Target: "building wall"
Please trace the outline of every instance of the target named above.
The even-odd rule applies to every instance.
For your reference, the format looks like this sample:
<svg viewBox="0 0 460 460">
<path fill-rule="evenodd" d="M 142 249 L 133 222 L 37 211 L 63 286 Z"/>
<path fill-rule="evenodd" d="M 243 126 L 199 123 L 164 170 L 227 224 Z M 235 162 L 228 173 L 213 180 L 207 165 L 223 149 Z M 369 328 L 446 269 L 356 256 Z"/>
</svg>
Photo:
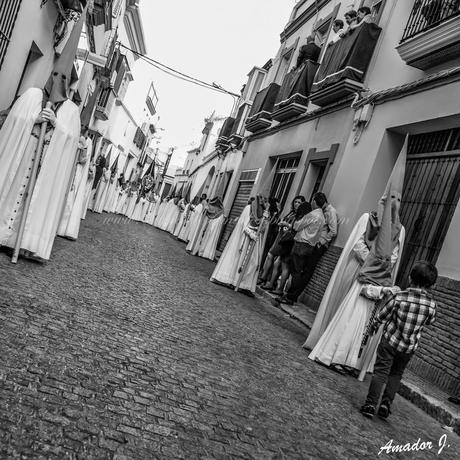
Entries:
<svg viewBox="0 0 460 460">
<path fill-rule="evenodd" d="M 21 93 L 32 87 L 43 87 L 51 72 L 54 61 L 54 49 L 53 45 L 54 39 L 53 30 L 57 17 L 57 11 L 53 2 L 49 2 L 40 9 L 40 1 L 23 1 L 20 7 L 8 49 L 0 73 L 0 110 L 7 108 L 12 104 L 32 44 L 34 41 L 44 55 L 37 59 L 31 67 L 23 83 Z"/>
<path fill-rule="evenodd" d="M 263 172 L 254 188 L 254 194 L 258 191 L 270 173 L 273 164 L 273 158 L 278 156 L 298 152 L 302 155 L 296 175 L 287 200 L 286 209 L 290 202 L 299 192 L 309 198 L 312 184 L 308 180 L 308 170 L 305 172 L 308 153 L 311 148 L 316 148 L 318 152 L 330 149 L 332 144 L 340 144 L 334 163 L 329 170 L 323 190 L 330 197 L 330 201 L 336 206 L 341 217 L 349 216 L 345 209 L 340 205 L 340 196 L 336 197 L 330 193 L 344 151 L 345 145 L 352 129 L 353 109 L 348 109 L 335 112 L 276 132 L 269 136 L 258 138 L 254 140 L 249 139 L 248 149 L 243 159 L 241 167 L 244 170 L 262 168 Z M 307 180 L 301 182 L 304 175 Z"/>
<path fill-rule="evenodd" d="M 460 115 L 456 98 L 452 98 L 452 94 L 457 94 L 460 90 L 460 81 L 421 93 L 412 95 L 376 106 L 370 123 L 363 133 L 359 143 L 354 145 L 351 136 L 347 143 L 330 194 L 339 209 L 347 210 L 346 214 L 350 217 L 341 227 L 336 243 L 339 246 L 343 246 L 354 223 L 362 213 L 374 209 L 383 191 L 403 142 L 405 133 L 414 134 L 460 126 Z M 441 275 L 460 279 L 458 263 L 460 259 L 460 249 L 457 244 L 452 244 L 455 235 L 459 235 L 460 227 L 459 210 L 457 209 L 438 261 L 438 266 Z"/>
</svg>

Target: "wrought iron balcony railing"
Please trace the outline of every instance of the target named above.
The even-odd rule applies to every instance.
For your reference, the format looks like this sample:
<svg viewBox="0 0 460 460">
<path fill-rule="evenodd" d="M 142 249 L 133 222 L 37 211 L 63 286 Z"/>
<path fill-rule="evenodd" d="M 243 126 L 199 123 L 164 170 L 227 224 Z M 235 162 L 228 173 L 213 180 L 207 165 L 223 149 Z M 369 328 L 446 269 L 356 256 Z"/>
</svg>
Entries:
<svg viewBox="0 0 460 460">
<path fill-rule="evenodd" d="M 460 0 L 416 0 L 413 7 L 412 11 L 402 37 L 401 43 L 450 19 L 455 16 L 460 15 Z"/>
</svg>

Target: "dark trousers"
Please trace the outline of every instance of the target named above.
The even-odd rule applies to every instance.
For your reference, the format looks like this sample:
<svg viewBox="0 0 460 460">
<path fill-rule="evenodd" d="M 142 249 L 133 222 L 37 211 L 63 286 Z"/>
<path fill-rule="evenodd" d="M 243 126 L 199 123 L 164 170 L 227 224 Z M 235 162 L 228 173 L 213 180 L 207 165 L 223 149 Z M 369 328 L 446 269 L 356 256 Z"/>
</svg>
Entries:
<svg viewBox="0 0 460 460">
<path fill-rule="evenodd" d="M 302 293 L 310 280 L 319 261 L 327 249 L 326 245 L 319 248 L 311 246 L 306 243 L 301 243 L 295 242 L 294 246 L 291 253 L 291 286 L 287 294 L 287 298 L 295 302 Z"/>
<path fill-rule="evenodd" d="M 306 283 L 304 280 L 308 272 L 310 260 L 314 252 L 314 247 L 308 244 L 295 241 L 290 256 L 291 285 L 287 293 L 287 298 L 295 302 L 305 288 L 308 281 Z"/>
<path fill-rule="evenodd" d="M 385 388 L 382 398 L 382 402 L 390 406 L 398 390 L 403 373 L 413 354 L 400 352 L 390 345 L 383 336 L 377 350 L 377 355 L 374 367 L 374 372 L 365 403 L 376 407 L 384 386 Z"/>
</svg>

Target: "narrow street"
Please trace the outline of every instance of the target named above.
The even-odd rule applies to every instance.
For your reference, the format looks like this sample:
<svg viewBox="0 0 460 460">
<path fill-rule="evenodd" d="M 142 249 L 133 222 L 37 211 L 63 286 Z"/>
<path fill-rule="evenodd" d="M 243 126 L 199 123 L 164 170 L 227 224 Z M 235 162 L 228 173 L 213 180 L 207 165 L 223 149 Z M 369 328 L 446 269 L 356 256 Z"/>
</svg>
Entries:
<svg viewBox="0 0 460 460">
<path fill-rule="evenodd" d="M 57 238 L 50 262 L 43 266 L 22 260 L 14 267 L 5 253 L 0 253 L 0 458 L 79 458 L 86 459 L 219 458 L 336 459 L 377 458 L 380 448 L 393 439 L 396 444 L 432 441 L 433 449 L 401 454 L 397 458 L 459 458 L 460 439 L 399 396 L 389 421 L 367 420 L 358 411 L 368 385 L 343 377 L 308 360 L 306 351 L 300 348 L 307 332 L 272 306 L 208 282 L 214 264 L 186 253 L 183 244 L 153 227 L 108 214 L 88 214 L 76 243 Z M 438 457 L 438 441 L 447 432 L 447 443 Z M 394 456 L 383 452 L 379 458 Z"/>
</svg>

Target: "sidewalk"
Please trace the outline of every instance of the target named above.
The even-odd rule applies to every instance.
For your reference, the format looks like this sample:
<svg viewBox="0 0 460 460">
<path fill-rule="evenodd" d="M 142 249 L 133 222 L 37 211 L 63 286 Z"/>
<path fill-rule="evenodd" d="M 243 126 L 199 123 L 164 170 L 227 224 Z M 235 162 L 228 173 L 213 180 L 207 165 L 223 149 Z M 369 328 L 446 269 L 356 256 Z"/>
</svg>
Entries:
<svg viewBox="0 0 460 460">
<path fill-rule="evenodd" d="M 460 406 L 454 404 L 448 401 L 449 395 L 433 385 L 425 381 L 409 371 L 406 371 L 400 387 L 399 394 L 411 402 L 450 430 L 460 435 Z M 278 304 L 274 301 L 275 296 L 257 287 L 257 294 L 282 310 L 292 318 L 301 323 L 310 330 L 317 312 L 302 304 L 298 304 L 291 306 L 284 304 Z"/>
</svg>

